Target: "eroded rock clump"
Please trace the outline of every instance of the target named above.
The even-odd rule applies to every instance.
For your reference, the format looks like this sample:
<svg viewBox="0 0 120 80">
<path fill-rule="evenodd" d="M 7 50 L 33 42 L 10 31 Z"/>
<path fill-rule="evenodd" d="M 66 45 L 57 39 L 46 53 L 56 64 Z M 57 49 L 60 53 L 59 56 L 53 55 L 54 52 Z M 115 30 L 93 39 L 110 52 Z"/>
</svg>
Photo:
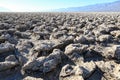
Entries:
<svg viewBox="0 0 120 80">
<path fill-rule="evenodd" d="M 120 26 L 119 13 L 113 13 L 115 14 L 109 13 L 0 13 L 0 80 L 120 80 Z"/>
</svg>

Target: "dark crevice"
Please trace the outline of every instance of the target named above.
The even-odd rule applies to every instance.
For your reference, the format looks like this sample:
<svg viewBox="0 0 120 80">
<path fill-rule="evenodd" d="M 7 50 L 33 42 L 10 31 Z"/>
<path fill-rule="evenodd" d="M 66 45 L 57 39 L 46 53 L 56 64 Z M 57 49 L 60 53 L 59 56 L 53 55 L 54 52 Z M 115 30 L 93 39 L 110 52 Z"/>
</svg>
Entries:
<svg viewBox="0 0 120 80">
<path fill-rule="evenodd" d="M 10 51 L 12 52 L 5 52 L 0 54 L 0 62 L 1 62 L 5 61 L 5 58 L 10 55 L 15 55 L 14 52 L 15 51 Z"/>
<path fill-rule="evenodd" d="M 103 76 L 104 78 L 103 73 L 97 66 L 95 70 L 89 77 L 88 77 L 83 80 L 102 80 L 102 78 Z"/>
<path fill-rule="evenodd" d="M 100 61 L 103 60 L 103 56 L 99 53 L 95 51 L 90 51 L 90 56 L 85 56 L 87 55 L 87 51 L 83 56 L 84 58 L 84 62 L 96 61 Z"/>
<path fill-rule="evenodd" d="M 2 70 L 0 72 L 3 72 L 7 70 L 15 70 L 15 68 L 19 66 L 19 65 L 20 64 L 16 65 L 8 69 Z"/>
</svg>

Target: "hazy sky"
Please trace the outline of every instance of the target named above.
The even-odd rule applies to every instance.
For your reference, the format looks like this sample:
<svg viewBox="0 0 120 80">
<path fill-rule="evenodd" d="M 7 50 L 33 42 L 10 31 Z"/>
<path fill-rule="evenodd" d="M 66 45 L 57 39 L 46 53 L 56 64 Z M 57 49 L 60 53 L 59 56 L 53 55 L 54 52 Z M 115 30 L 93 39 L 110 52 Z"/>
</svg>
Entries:
<svg viewBox="0 0 120 80">
<path fill-rule="evenodd" d="M 37 11 L 44 11 L 53 9 L 64 8 L 73 7 L 77 7 L 89 5 L 102 3 L 113 2 L 117 0 L 0 0 L 0 11 L 8 10 L 18 12 L 30 11 L 28 12 L 32 11 L 36 12 Z"/>
</svg>

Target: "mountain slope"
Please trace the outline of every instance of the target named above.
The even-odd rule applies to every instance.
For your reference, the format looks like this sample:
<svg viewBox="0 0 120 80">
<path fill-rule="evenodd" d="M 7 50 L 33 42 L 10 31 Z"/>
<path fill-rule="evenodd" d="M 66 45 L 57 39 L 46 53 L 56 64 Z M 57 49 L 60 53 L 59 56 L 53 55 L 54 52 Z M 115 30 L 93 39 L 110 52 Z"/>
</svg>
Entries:
<svg viewBox="0 0 120 80">
<path fill-rule="evenodd" d="M 68 12 L 83 12 L 81 11 L 85 12 L 83 11 L 88 12 L 98 12 L 96 11 L 103 12 L 120 12 L 120 0 L 115 2 L 109 3 L 99 4 L 91 5 L 83 7 L 77 7 L 65 8 L 53 10 L 55 11 Z"/>
</svg>

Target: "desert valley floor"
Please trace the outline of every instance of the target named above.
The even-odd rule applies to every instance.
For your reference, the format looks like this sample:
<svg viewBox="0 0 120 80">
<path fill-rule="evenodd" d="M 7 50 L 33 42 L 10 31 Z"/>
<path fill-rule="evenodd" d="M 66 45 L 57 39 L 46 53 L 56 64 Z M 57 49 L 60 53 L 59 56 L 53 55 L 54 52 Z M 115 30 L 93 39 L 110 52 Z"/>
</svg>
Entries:
<svg viewBox="0 0 120 80">
<path fill-rule="evenodd" d="M 105 13 L 104 12 L 86 13 L 85 12 L 81 13 L 49 13 L 45 12 L 47 13 L 0 13 L 0 80 L 120 80 L 120 13 L 109 12 Z"/>
</svg>

